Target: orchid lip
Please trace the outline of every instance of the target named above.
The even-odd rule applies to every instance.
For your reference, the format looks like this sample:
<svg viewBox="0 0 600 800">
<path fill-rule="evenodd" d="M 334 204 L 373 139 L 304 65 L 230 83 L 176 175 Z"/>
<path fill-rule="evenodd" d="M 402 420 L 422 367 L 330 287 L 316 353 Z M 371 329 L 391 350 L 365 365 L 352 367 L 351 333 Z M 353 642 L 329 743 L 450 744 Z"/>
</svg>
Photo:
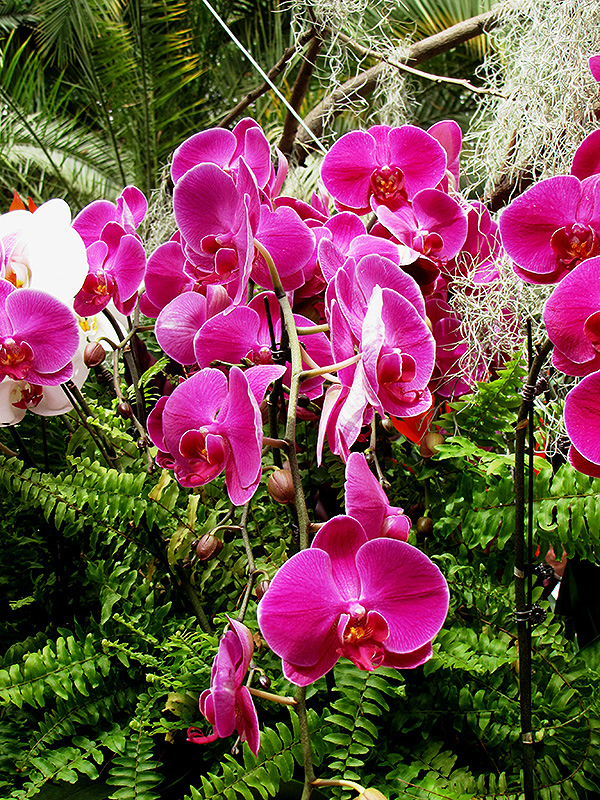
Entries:
<svg viewBox="0 0 600 800">
<path fill-rule="evenodd" d="M 373 171 L 370 180 L 370 184 L 375 198 L 383 202 L 399 197 L 406 198 L 406 193 L 404 189 L 404 172 L 398 167 L 391 167 L 386 165 L 378 168 Z"/>
<path fill-rule="evenodd" d="M 550 244 L 560 263 L 571 269 L 586 259 L 600 254 L 600 238 L 597 233 L 591 226 L 580 223 L 573 223 L 555 231 L 552 236 Z"/>
</svg>

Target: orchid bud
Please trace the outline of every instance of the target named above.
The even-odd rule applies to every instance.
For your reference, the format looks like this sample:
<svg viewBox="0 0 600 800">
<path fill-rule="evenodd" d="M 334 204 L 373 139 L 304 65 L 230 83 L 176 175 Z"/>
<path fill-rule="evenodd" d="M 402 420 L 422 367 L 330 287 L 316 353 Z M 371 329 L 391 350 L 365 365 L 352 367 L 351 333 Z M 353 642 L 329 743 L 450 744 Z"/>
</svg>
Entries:
<svg viewBox="0 0 600 800">
<path fill-rule="evenodd" d="M 128 419 L 133 416 L 133 408 L 128 402 L 124 401 L 117 406 L 117 414 L 123 418 Z"/>
<path fill-rule="evenodd" d="M 291 472 L 285 469 L 280 469 L 271 473 L 268 480 L 267 489 L 272 499 L 281 504 L 289 504 L 293 502 L 295 498 L 295 492 L 293 482 L 293 478 Z"/>
<path fill-rule="evenodd" d="M 92 368 L 98 366 L 105 360 L 106 352 L 103 347 L 99 342 L 91 342 L 86 345 L 84 350 L 83 359 L 85 364 L 88 368 Z"/>
<path fill-rule="evenodd" d="M 196 546 L 196 553 L 197 557 L 200 562 L 205 562 L 217 557 L 223 548 L 223 542 L 217 537 L 212 534 L 207 533 L 200 538 Z"/>
<path fill-rule="evenodd" d="M 271 686 L 271 680 L 266 674 L 262 674 L 258 677 L 257 681 L 260 686 L 262 690 L 269 690 Z"/>
<path fill-rule="evenodd" d="M 255 589 L 255 593 L 258 600 L 262 599 L 269 587 L 271 581 L 264 579 L 257 583 Z"/>
<path fill-rule="evenodd" d="M 444 438 L 440 433 L 434 432 L 428 432 L 421 440 L 419 447 L 420 454 L 425 458 L 431 458 L 436 453 L 439 446 L 444 443 Z"/>
<path fill-rule="evenodd" d="M 417 521 L 416 526 L 416 530 L 418 535 L 422 537 L 430 536 L 433 532 L 433 520 L 429 517 L 421 516 Z"/>
</svg>

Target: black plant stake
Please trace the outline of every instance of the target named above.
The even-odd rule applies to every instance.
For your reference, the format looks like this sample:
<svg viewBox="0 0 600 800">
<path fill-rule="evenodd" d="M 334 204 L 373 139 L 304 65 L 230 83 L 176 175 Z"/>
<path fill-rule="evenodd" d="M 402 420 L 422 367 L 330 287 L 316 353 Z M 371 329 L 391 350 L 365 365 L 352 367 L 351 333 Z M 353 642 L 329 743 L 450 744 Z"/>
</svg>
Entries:
<svg viewBox="0 0 600 800">
<path fill-rule="evenodd" d="M 533 514 L 533 457 L 534 447 L 533 424 L 533 401 L 536 394 L 536 382 L 543 363 L 552 347 L 551 341 L 547 340 L 532 361 L 531 328 L 528 322 L 529 372 L 523 391 L 523 399 L 520 407 L 516 426 L 514 488 L 515 494 L 515 593 L 519 664 L 521 739 L 523 747 L 523 787 L 525 800 L 533 800 L 534 795 L 533 778 L 533 742 L 531 718 L 531 628 L 536 620 L 536 609 L 532 606 L 531 584 Z M 525 548 L 525 460 L 526 436 L 528 431 L 530 456 L 529 463 L 529 501 L 527 562 Z"/>
</svg>

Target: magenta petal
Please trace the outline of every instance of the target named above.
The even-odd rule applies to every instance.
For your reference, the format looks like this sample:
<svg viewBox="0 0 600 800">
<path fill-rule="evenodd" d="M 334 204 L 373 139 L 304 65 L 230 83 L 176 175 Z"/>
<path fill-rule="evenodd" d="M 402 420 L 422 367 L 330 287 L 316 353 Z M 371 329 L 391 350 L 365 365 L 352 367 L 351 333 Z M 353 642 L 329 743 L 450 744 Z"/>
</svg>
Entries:
<svg viewBox="0 0 600 800">
<path fill-rule="evenodd" d="M 425 189 L 418 193 L 413 200 L 413 209 L 418 220 L 420 229 L 439 234 L 443 240 L 443 248 L 435 254 L 438 258 L 451 259 L 455 257 L 461 249 L 466 240 L 468 225 L 466 213 L 459 203 L 447 194 L 435 189 Z"/>
<path fill-rule="evenodd" d="M 304 281 L 302 270 L 312 256 L 315 246 L 315 236 L 292 208 L 283 206 L 272 212 L 264 204 L 261 208 L 259 229 L 256 233 L 256 239 L 267 249 L 275 264 L 285 290 L 291 291 L 300 287 Z M 255 262 L 252 272 L 253 279 L 262 287 L 271 288 L 272 282 L 266 265 L 260 256 Z"/>
<path fill-rule="evenodd" d="M 258 620 L 261 631 L 270 648 L 278 655 L 291 664 L 302 667 L 314 666 L 336 648 L 337 638 L 335 634 L 338 619 L 347 604 L 340 596 L 333 577 L 330 557 L 325 551 L 311 548 L 297 553 L 284 563 L 275 576 L 268 590 L 258 605 Z"/>
<path fill-rule="evenodd" d="M 139 226 L 145 217 L 147 211 L 148 205 L 145 195 L 134 185 L 127 185 L 124 189 L 117 203 L 121 203 L 124 206 L 123 211 L 123 221 L 125 225 L 135 229 Z"/>
<path fill-rule="evenodd" d="M 237 141 L 231 132 L 221 128 L 213 128 L 195 134 L 182 143 L 174 152 L 171 173 L 174 183 L 178 182 L 181 177 L 192 168 L 200 163 L 209 162 L 223 168 L 227 166 L 235 151 Z"/>
<path fill-rule="evenodd" d="M 21 341 L 26 341 L 34 352 L 34 369 L 36 373 L 56 373 L 66 367 L 75 353 L 79 344 L 79 332 L 76 320 L 70 309 L 57 299 L 42 291 L 30 289 L 22 289 L 9 294 L 6 300 L 6 311 L 14 326 L 14 330 Z"/>
<path fill-rule="evenodd" d="M 421 317 L 426 318 L 424 297 L 416 281 L 395 263 L 389 259 L 378 255 L 362 257 L 356 267 L 356 280 L 363 292 L 368 302 L 376 285 L 393 290 L 406 299 L 413 305 Z"/>
<path fill-rule="evenodd" d="M 557 257 L 551 245 L 552 235 L 559 229 L 575 221 L 581 193 L 581 183 L 575 176 L 557 176 L 543 180 L 530 188 L 510 204 L 501 215 L 499 225 L 503 243 L 508 255 L 519 266 L 541 277 L 545 274 L 554 272 L 557 264 Z"/>
<path fill-rule="evenodd" d="M 201 367 L 209 366 L 212 361 L 219 360 L 235 364 L 245 357 L 260 349 L 260 345 L 257 340 L 258 336 L 259 320 L 258 315 L 253 309 L 243 306 L 229 309 L 209 319 L 203 325 L 194 344 L 195 354 L 195 359 Z"/>
<path fill-rule="evenodd" d="M 573 159 L 571 170 L 571 174 L 581 180 L 582 180 L 592 175 L 600 173 L 600 130 L 596 130 L 587 136 L 577 150 Z"/>
<path fill-rule="evenodd" d="M 197 361 L 194 349 L 194 338 L 206 320 L 206 298 L 195 292 L 186 292 L 176 297 L 162 309 L 156 321 L 155 334 L 159 344 L 166 354 L 182 365 L 192 365 Z M 209 366 L 207 362 L 199 366 Z"/>
<path fill-rule="evenodd" d="M 131 234 L 121 235 L 114 249 L 106 238 L 106 231 L 120 226 L 111 224 L 104 229 L 103 240 L 109 243 L 109 255 L 105 265 L 112 273 L 117 283 L 121 300 L 125 301 L 136 293 L 142 281 L 146 265 L 146 258 L 143 245 L 135 235 Z"/>
<path fill-rule="evenodd" d="M 385 643 L 386 650 L 398 653 L 411 652 L 431 641 L 441 628 L 447 614 L 449 595 L 447 584 L 439 569 L 421 552 L 407 543 L 385 538 L 376 538 L 368 541 L 357 553 L 356 562 L 362 585 L 361 604 L 380 613 L 388 623 L 390 634 Z"/>
<path fill-rule="evenodd" d="M 190 169 L 175 186 L 173 200 L 175 219 L 185 241 L 197 252 L 203 252 L 202 243 L 207 236 L 217 236 L 225 232 L 231 235 L 237 227 L 239 200 L 238 191 L 232 178 L 214 164 L 203 163 Z"/>
<path fill-rule="evenodd" d="M 185 289 L 191 288 L 191 281 L 184 271 L 186 260 L 179 242 L 175 241 L 169 241 L 159 246 L 149 258 L 146 267 L 144 282 L 149 301 L 160 309 Z"/>
<path fill-rule="evenodd" d="M 598 277 L 600 270 L 600 257 L 595 257 L 584 261 L 565 277 L 555 288 L 545 306 L 543 316 L 550 339 L 569 360 L 582 364 L 594 360 L 597 352 L 592 343 L 590 337 L 586 336 L 585 326 L 586 320 L 600 308 L 600 284 Z"/>
<path fill-rule="evenodd" d="M 390 159 L 391 163 L 400 167 L 404 175 L 405 186 L 409 201 L 422 189 L 435 187 L 444 177 L 446 166 L 446 153 L 438 141 L 432 136 L 415 126 L 405 125 L 399 128 L 392 129 L 389 134 Z"/>
<path fill-rule="evenodd" d="M 390 667 L 398 669 L 411 669 L 421 665 L 430 659 L 432 654 L 432 646 L 430 641 L 424 645 L 411 652 L 405 653 L 397 653 L 386 651 L 384 660 L 382 666 Z"/>
<path fill-rule="evenodd" d="M 251 392 L 255 400 L 257 405 L 261 405 L 267 389 L 269 385 L 280 378 L 285 372 L 285 367 L 278 365 L 258 365 L 247 370 L 244 374 Z"/>
<path fill-rule="evenodd" d="M 316 664 L 308 666 L 302 666 L 295 664 L 291 664 L 285 660 L 282 661 L 283 673 L 285 678 L 296 685 L 301 686 L 306 686 L 316 681 L 330 671 L 340 658 L 337 648 L 339 643 L 336 626 L 332 627 L 327 641 L 322 649 L 322 655 L 320 659 Z"/>
<path fill-rule="evenodd" d="M 164 438 L 168 451 L 175 455 L 179 450 L 179 442 L 184 433 L 189 430 L 195 430 L 205 425 L 212 423 L 217 412 L 223 403 L 227 394 L 227 379 L 220 370 L 208 368 L 196 373 L 179 385 L 169 397 L 163 411 L 163 426 Z"/>
<path fill-rule="evenodd" d="M 117 210 L 114 204 L 106 200 L 97 200 L 82 209 L 72 222 L 72 226 L 82 238 L 86 248 L 100 238 L 103 228 L 107 223 L 116 221 Z"/>
<path fill-rule="evenodd" d="M 442 120 L 429 128 L 427 132 L 439 142 L 446 152 L 447 158 L 447 168 L 454 178 L 456 188 L 459 184 L 459 174 L 460 168 L 459 163 L 462 144 L 462 133 L 458 124 L 452 120 Z"/>
<path fill-rule="evenodd" d="M 236 680 L 239 685 L 248 669 L 254 649 L 254 644 L 251 633 L 245 625 L 234 618 L 227 616 L 232 631 L 237 638 L 241 649 L 240 654 L 240 659 L 236 669 Z"/>
<path fill-rule="evenodd" d="M 229 390 L 226 401 L 217 418 L 218 428 L 225 431 L 232 450 L 231 458 L 227 466 L 234 468 L 241 487 L 247 489 L 256 485 L 260 476 L 261 466 L 262 426 L 261 416 L 244 373 L 237 367 L 232 367 L 229 376 Z"/>
<path fill-rule="evenodd" d="M 368 538 L 373 538 L 380 535 L 384 520 L 389 508 L 389 503 L 383 490 L 368 466 L 365 456 L 361 453 L 351 453 L 348 459 L 346 467 L 345 498 L 346 513 L 359 521 Z"/>
<path fill-rule="evenodd" d="M 592 462 L 582 456 L 572 444 L 568 454 L 568 460 L 572 467 L 582 473 L 592 477 L 600 477 L 600 465 Z"/>
<path fill-rule="evenodd" d="M 564 417 L 566 430 L 576 450 L 586 459 L 596 464 L 600 464 L 600 415 L 599 411 L 600 389 L 600 372 L 595 372 L 583 378 L 568 394 L 565 401 Z"/>
<path fill-rule="evenodd" d="M 360 592 L 360 582 L 355 562 L 355 555 L 358 550 L 367 540 L 367 536 L 361 524 L 355 519 L 349 516 L 340 515 L 332 518 L 320 528 L 310 547 L 323 550 L 328 553 L 331 560 L 333 575 L 340 597 L 351 600 L 357 598 Z"/>
<path fill-rule="evenodd" d="M 347 206 L 354 209 L 363 210 L 369 206 L 370 182 L 371 173 L 378 166 L 375 157 L 375 140 L 369 133 L 358 131 L 353 131 L 344 135 L 336 142 L 325 156 L 321 170 L 321 177 L 326 188 L 335 199 Z"/>
<path fill-rule="evenodd" d="M 214 712 L 214 727 L 219 737 L 223 738 L 232 734 L 236 726 L 235 702 L 237 685 L 235 677 L 235 664 L 230 644 L 226 639 L 227 633 L 219 644 L 219 648 L 213 664 L 211 679 L 211 690 Z"/>
<path fill-rule="evenodd" d="M 240 686 L 236 692 L 235 715 L 235 726 L 242 742 L 246 741 L 251 751 L 256 755 L 260 747 L 260 737 L 257 714 L 251 694 L 246 686 Z"/>
<path fill-rule="evenodd" d="M 600 83 L 600 54 L 595 54 L 590 56 L 588 60 L 588 65 L 593 77 L 596 81 Z"/>
</svg>

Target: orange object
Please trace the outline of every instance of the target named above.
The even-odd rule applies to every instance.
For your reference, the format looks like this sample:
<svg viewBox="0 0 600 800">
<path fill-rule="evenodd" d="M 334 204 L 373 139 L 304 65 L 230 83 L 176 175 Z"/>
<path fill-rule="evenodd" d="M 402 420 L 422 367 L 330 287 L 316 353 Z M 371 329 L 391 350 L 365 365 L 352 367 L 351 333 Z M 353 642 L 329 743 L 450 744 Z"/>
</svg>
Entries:
<svg viewBox="0 0 600 800">
<path fill-rule="evenodd" d="M 25 206 L 18 193 L 15 190 L 14 194 L 13 199 L 10 206 L 9 211 L 20 210 L 25 210 Z"/>
<path fill-rule="evenodd" d="M 434 412 L 434 402 L 432 397 L 431 407 L 428 410 L 412 417 L 398 418 L 390 416 L 392 423 L 396 429 L 413 443 L 418 444 L 422 438 L 430 429 L 430 425 Z"/>
</svg>

